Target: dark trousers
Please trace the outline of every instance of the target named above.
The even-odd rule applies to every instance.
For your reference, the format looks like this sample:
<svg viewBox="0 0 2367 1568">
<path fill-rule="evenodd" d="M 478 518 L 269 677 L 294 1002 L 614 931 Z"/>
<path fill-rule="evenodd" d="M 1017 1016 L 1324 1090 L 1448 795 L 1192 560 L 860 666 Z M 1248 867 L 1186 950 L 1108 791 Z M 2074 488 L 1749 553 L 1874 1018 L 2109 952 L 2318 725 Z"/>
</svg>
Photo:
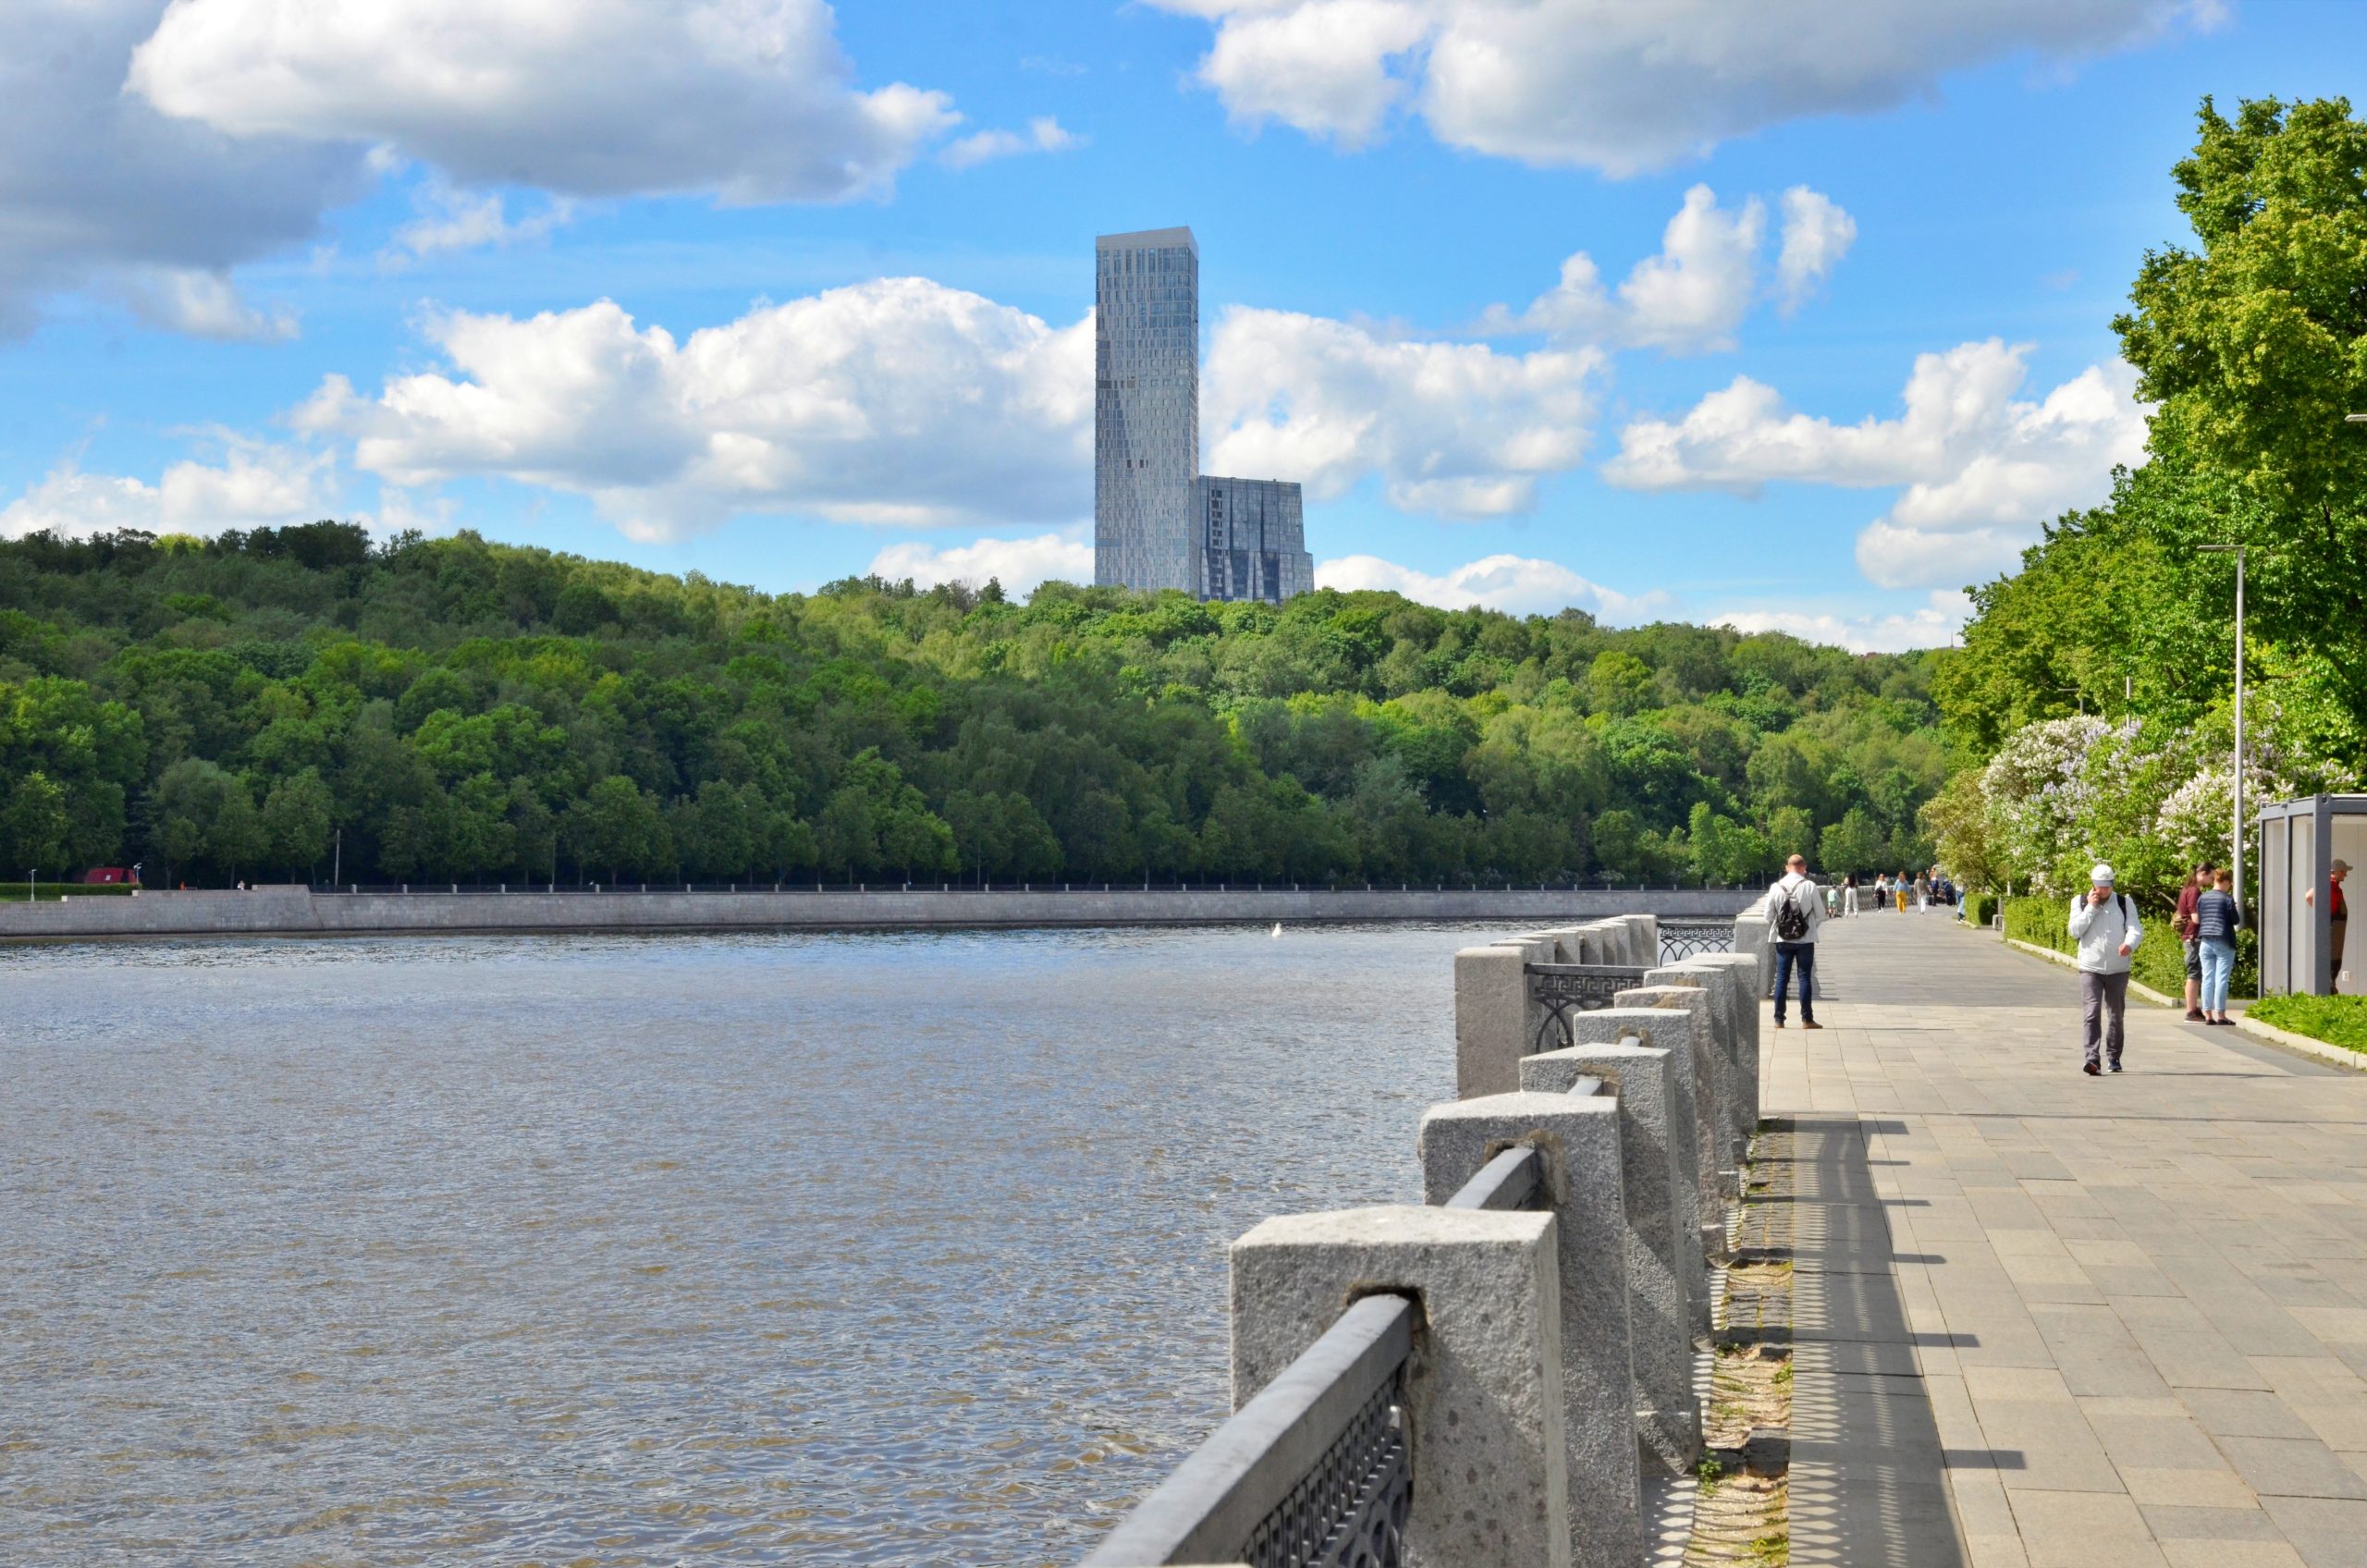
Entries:
<svg viewBox="0 0 2367 1568">
<path fill-rule="evenodd" d="M 2338 993 L 2345 954 L 2348 917 L 2333 919 L 2330 923 L 2329 980 L 2328 994 Z"/>
<path fill-rule="evenodd" d="M 2124 1047 L 2126 1002 L 2130 977 L 2129 973 L 2108 974 L 2080 973 L 2082 1000 L 2084 1061 L 2101 1066 L 2099 1052 L 2100 1037 L 2105 1058 L 2112 1064 L 2120 1063 Z"/>
<path fill-rule="evenodd" d="M 1775 943 L 1776 974 L 1774 996 L 1775 1022 L 1780 1025 L 1785 1022 L 1785 1010 L 1791 975 L 1797 968 L 1799 979 L 1800 1013 L 1804 1023 L 1814 1023 L 1811 997 L 1816 949 L 1814 942 L 1779 943 Z"/>
</svg>

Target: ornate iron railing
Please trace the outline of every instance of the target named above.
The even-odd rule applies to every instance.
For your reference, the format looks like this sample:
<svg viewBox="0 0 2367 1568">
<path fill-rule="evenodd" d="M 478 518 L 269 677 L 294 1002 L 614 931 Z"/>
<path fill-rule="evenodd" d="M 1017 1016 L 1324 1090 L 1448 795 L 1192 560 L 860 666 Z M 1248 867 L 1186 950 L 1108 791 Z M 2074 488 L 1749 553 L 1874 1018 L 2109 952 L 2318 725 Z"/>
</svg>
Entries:
<svg viewBox="0 0 2367 1568">
<path fill-rule="evenodd" d="M 1611 1006 L 1617 993 L 1643 986 L 1646 970 L 1639 966 L 1547 963 L 1525 964 L 1530 1001 L 1542 1012 L 1532 1040 L 1538 1053 L 1567 1047 L 1576 1042 L 1569 1016 L 1574 1011 L 1603 1010 Z"/>
<path fill-rule="evenodd" d="M 1413 1306 L 1406 1297 L 1385 1293 L 1357 1301 L 1302 1354 L 1231 1417 L 1086 1558 L 1085 1568 L 1140 1568 L 1146 1564 L 1241 1562 L 1257 1568 L 1400 1568 L 1414 1478 L 1404 1417 L 1406 1372 L 1413 1343 Z"/>
<path fill-rule="evenodd" d="M 1734 943 L 1734 925 L 1730 922 L 1706 922 L 1674 921 L 1663 919 L 1658 923 L 1662 961 L 1666 963 L 1699 954 L 1732 951 Z"/>
</svg>

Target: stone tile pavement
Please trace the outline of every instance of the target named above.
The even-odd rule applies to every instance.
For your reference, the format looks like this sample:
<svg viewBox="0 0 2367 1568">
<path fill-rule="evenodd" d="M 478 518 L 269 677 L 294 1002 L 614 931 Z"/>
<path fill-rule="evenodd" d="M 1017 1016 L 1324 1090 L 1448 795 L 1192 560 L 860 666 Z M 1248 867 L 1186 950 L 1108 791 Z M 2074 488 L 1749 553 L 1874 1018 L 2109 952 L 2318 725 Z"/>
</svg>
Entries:
<svg viewBox="0 0 2367 1568">
<path fill-rule="evenodd" d="M 2076 977 L 1934 913 L 1865 915 L 1822 928 L 1821 1032 L 1762 1028 L 1766 1111 L 1797 1130 L 1792 1562 L 1918 1568 L 2367 1568 L 2367 1079 L 2131 1001 L 2126 1073 L 2093 1080 L 2079 1073 Z"/>
</svg>

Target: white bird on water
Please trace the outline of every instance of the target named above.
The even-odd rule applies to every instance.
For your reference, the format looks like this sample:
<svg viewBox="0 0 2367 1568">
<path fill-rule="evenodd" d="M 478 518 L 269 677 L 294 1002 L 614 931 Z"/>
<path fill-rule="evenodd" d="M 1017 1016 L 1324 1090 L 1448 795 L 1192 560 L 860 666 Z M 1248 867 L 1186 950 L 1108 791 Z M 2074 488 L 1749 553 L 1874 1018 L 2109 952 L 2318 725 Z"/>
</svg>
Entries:
<svg viewBox="0 0 2367 1568">
<path fill-rule="evenodd" d="M 1282 934 L 1282 925 L 1277 922 L 1272 927 L 1270 934 L 1272 937 L 1279 938 Z"/>
</svg>

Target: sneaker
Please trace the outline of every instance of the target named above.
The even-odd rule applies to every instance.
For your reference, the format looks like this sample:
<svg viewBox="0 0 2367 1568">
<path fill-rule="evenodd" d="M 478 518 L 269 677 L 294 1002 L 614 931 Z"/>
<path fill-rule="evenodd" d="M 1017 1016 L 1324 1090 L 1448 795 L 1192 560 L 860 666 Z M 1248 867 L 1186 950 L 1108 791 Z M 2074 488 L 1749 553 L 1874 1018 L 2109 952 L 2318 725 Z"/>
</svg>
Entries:
<svg viewBox="0 0 2367 1568">
<path fill-rule="evenodd" d="M 1822 1025 L 1813 1021 L 1803 1021 L 1802 1029 L 1816 1030 L 1821 1029 Z"/>
<path fill-rule="evenodd" d="M 2189 1022 L 2204 1023 L 2213 1022 L 2198 1008 L 2188 1010 L 2185 1014 L 2185 1020 Z"/>
<path fill-rule="evenodd" d="M 2109 1064 L 2108 1072 L 2118 1074 L 2124 1071 L 2122 1063 L 2117 1060 Z"/>
<path fill-rule="evenodd" d="M 1784 1020 L 1779 1018 L 1774 1021 L 1773 1027 L 1778 1030 L 1784 1030 L 1786 1026 Z"/>
<path fill-rule="evenodd" d="M 2097 1063 L 2091 1061 L 2083 1063 L 2082 1072 L 2088 1075 L 2101 1075 L 2101 1069 Z"/>
</svg>

